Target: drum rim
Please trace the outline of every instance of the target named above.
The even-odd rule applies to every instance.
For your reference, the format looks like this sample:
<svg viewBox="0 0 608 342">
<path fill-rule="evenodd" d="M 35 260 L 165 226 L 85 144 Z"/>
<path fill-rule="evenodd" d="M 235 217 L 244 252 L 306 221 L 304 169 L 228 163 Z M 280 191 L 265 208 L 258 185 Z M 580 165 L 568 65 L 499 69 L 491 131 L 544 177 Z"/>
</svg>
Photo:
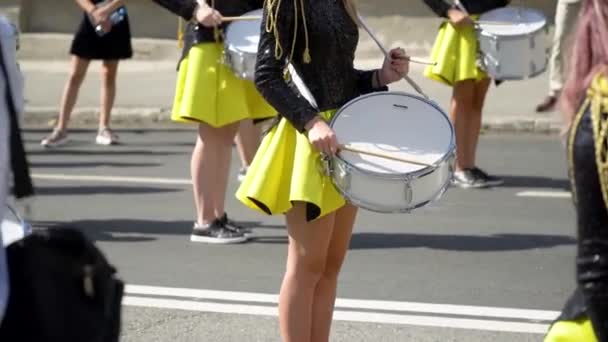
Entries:
<svg viewBox="0 0 608 342">
<path fill-rule="evenodd" d="M 329 126 L 332 128 L 340 115 L 345 109 L 366 98 L 381 95 L 401 95 L 417 99 L 429 104 L 440 112 L 449 125 L 451 136 L 447 152 L 439 159 L 430 165 L 414 172 L 400 173 L 390 173 L 390 174 L 361 169 L 342 157 L 338 153 L 332 157 L 336 158 L 343 162 L 350 167 L 354 168 L 363 173 L 385 179 L 405 179 L 403 178 L 415 179 L 419 178 L 437 169 L 442 164 L 448 161 L 455 152 L 455 133 L 454 128 L 449 117 L 438 104 L 421 96 L 401 91 L 383 91 L 370 93 L 356 97 L 345 104 L 335 113 L 329 123 Z"/>
<path fill-rule="evenodd" d="M 388 207 L 374 204 L 357 197 L 353 196 L 345 191 L 340 187 L 332 176 L 331 179 L 334 186 L 339 193 L 350 203 L 359 208 L 378 213 L 409 213 L 413 210 L 418 209 L 427 205 L 438 201 L 445 193 L 450 186 L 453 173 L 454 173 L 454 166 L 448 162 L 449 172 L 450 176 L 442 187 L 428 200 L 412 205 L 405 207 Z M 414 177 L 399 178 L 409 184 L 414 180 L 418 179 L 434 172 L 438 171 L 438 166 L 437 166 L 425 174 Z M 362 174 L 366 174 L 364 170 L 356 168 L 356 172 L 360 172 Z M 451 158 L 455 158 L 455 151 L 451 151 L 450 156 Z M 343 162 L 347 162 L 341 159 L 339 159 Z"/>
<path fill-rule="evenodd" d="M 488 11 L 480 15 L 479 20 L 483 20 L 484 16 L 490 13 L 494 12 L 498 12 L 505 9 L 521 9 L 538 14 L 544 19 L 544 23 L 539 29 L 535 30 L 525 33 L 502 35 L 494 33 L 484 30 L 484 24 L 476 25 L 476 30 L 482 35 L 489 37 L 516 37 L 527 36 L 536 34 L 541 33 L 547 29 L 548 23 L 548 18 L 543 12 L 538 9 L 520 6 L 507 6 Z M 491 26 L 485 26 L 486 28 Z"/>
<path fill-rule="evenodd" d="M 224 42 L 228 42 L 228 37 L 231 31 L 235 25 L 243 24 L 242 22 L 234 21 L 232 21 L 226 26 L 225 31 L 224 38 Z M 263 15 L 263 9 L 257 9 L 245 13 L 240 16 L 251 16 L 257 14 Z M 258 20 L 252 20 L 248 22 L 259 22 L 261 26 L 262 19 Z"/>
</svg>

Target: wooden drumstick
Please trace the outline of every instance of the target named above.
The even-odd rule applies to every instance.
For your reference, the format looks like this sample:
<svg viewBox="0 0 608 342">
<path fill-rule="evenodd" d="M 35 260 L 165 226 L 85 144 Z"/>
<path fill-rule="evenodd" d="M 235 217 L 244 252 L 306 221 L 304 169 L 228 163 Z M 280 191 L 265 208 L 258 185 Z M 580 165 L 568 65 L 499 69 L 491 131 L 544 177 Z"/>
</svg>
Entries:
<svg viewBox="0 0 608 342">
<path fill-rule="evenodd" d="M 412 63 L 427 65 L 433 65 L 431 66 L 437 65 L 437 62 L 435 62 L 424 59 L 413 57 L 408 57 L 404 58 L 398 58 L 408 60 Z"/>
<path fill-rule="evenodd" d="M 365 150 L 360 149 L 352 146 L 346 145 L 339 145 L 339 149 L 346 151 L 348 151 L 367 155 L 372 156 L 398 161 L 405 163 L 423 166 L 431 167 L 434 165 L 423 162 L 399 157 L 384 153 L 380 152 L 376 152 Z"/>
<path fill-rule="evenodd" d="M 260 16 L 234 16 L 230 17 L 231 16 L 227 17 L 223 17 L 222 20 L 222 21 L 226 22 L 239 21 L 249 21 L 260 20 L 263 18 Z"/>
<path fill-rule="evenodd" d="M 386 57 L 390 57 L 388 51 L 382 44 L 365 23 L 364 19 L 359 14 L 358 19 L 360 25 L 368 34 L 376 44 Z M 429 99 L 429 96 L 424 93 L 418 84 L 415 83 L 410 77 L 406 75 L 403 78 L 415 90 L 426 99 Z"/>
</svg>

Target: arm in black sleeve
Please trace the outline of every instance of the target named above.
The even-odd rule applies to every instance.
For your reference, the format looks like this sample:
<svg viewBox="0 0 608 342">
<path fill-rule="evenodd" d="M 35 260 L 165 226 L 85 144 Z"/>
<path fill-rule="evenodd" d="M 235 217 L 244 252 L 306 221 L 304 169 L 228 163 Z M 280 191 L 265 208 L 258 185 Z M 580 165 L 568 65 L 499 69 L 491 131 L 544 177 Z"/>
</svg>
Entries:
<svg viewBox="0 0 608 342">
<path fill-rule="evenodd" d="M 197 3 L 195 0 L 153 0 L 154 2 L 175 14 L 179 16 L 188 21 L 192 19 Z"/>
<path fill-rule="evenodd" d="M 255 85 L 265 99 L 300 132 L 304 132 L 306 124 L 317 117 L 318 111 L 303 97 L 289 86 L 284 78 L 284 72 L 287 62 L 286 55 L 290 52 L 293 33 L 293 6 L 292 1 L 283 1 L 281 6 L 277 20 L 280 42 L 284 55 L 279 59 L 275 58 L 275 50 L 277 43 L 275 36 L 272 32 L 266 32 L 267 9 L 264 10 L 264 17 L 262 26 L 255 72 Z"/>
<path fill-rule="evenodd" d="M 385 86 L 375 88 L 373 84 L 374 74 L 379 70 L 361 70 L 355 69 L 356 76 L 357 82 L 357 87 L 361 95 L 362 95 L 378 91 L 387 91 L 389 87 Z"/>
<path fill-rule="evenodd" d="M 438 16 L 447 18 L 448 14 L 448 10 L 449 10 L 453 7 L 447 3 L 443 0 L 424 0 L 424 1 L 429 8 L 435 12 Z"/>
</svg>

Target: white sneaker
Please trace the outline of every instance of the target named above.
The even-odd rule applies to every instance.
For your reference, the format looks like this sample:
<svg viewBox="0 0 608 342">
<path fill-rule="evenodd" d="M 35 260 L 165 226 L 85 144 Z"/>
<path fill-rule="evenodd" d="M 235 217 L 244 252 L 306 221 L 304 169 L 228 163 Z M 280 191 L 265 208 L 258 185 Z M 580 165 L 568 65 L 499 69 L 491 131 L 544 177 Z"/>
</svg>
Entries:
<svg viewBox="0 0 608 342">
<path fill-rule="evenodd" d="M 117 144 L 118 142 L 118 136 L 113 133 L 109 128 L 102 128 L 98 133 L 96 139 L 96 144 L 101 145 L 107 146 Z"/>
<path fill-rule="evenodd" d="M 68 138 L 67 133 L 65 130 L 60 130 L 56 128 L 50 133 L 50 134 L 41 141 L 41 146 L 49 148 L 56 147 L 66 144 L 68 142 Z"/>
</svg>

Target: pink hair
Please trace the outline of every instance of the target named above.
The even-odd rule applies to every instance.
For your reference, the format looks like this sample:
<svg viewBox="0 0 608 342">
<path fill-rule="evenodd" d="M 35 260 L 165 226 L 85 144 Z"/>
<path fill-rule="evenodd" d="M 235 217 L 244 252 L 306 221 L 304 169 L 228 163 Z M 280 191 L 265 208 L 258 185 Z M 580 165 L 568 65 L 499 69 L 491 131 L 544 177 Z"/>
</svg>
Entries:
<svg viewBox="0 0 608 342">
<path fill-rule="evenodd" d="M 602 72 L 608 75 L 608 27 L 606 26 L 608 15 L 608 4 L 603 0 L 583 0 L 581 11 L 579 15 L 578 24 L 576 31 L 573 50 L 571 54 L 569 73 L 562 93 L 561 100 L 562 109 L 566 116 L 568 125 L 572 122 L 573 118 L 578 111 L 585 97 L 587 88 L 588 88 L 593 78 L 598 72 Z"/>
</svg>

